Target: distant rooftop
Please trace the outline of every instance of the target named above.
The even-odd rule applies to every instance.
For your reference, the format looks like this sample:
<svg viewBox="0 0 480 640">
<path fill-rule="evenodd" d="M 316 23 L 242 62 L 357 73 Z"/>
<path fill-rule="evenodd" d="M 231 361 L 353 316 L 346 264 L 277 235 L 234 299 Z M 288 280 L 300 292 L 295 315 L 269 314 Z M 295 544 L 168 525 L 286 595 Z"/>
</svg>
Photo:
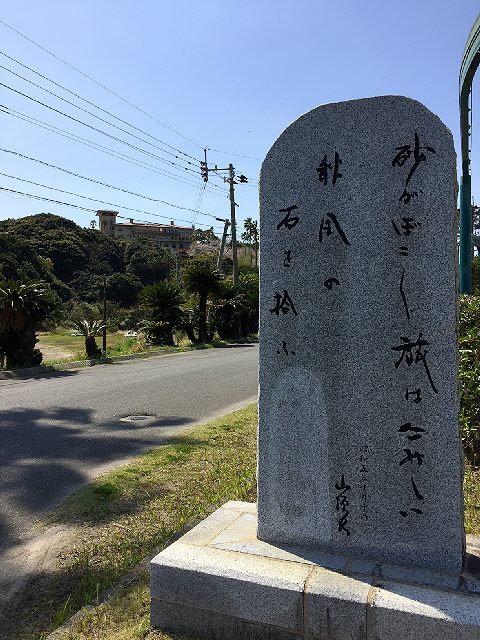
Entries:
<svg viewBox="0 0 480 640">
<path fill-rule="evenodd" d="M 160 223 L 141 223 L 133 221 L 133 222 L 129 221 L 124 223 L 116 223 L 116 226 L 131 226 L 140 227 L 170 229 L 177 229 L 193 231 L 194 229 L 191 227 L 184 227 L 178 226 L 174 224 Z"/>
<path fill-rule="evenodd" d="M 133 218 L 129 218 L 129 222 L 120 223 L 116 222 L 115 225 L 126 226 L 144 227 L 153 228 L 169 228 L 173 227 L 174 229 L 183 230 L 193 230 L 193 227 L 187 227 L 177 226 L 173 220 L 171 220 L 170 224 L 164 223 L 146 223 L 136 222 Z M 97 210 L 96 216 L 106 215 L 115 217 L 119 215 L 119 211 L 113 210 Z M 122 218 L 124 216 L 119 216 Z"/>
</svg>

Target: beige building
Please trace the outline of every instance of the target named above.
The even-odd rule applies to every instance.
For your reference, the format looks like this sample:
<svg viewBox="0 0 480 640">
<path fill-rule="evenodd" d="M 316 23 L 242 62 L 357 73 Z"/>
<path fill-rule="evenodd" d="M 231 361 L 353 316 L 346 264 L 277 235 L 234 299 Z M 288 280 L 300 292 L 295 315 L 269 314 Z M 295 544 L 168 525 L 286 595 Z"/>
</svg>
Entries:
<svg viewBox="0 0 480 640">
<path fill-rule="evenodd" d="M 151 224 L 135 222 L 132 218 L 128 223 L 118 223 L 116 219 L 119 212 L 110 210 L 98 210 L 96 214 L 99 219 L 99 227 L 101 232 L 110 237 L 118 239 L 134 239 L 140 237 L 147 237 L 157 242 L 161 247 L 170 249 L 175 252 L 186 251 L 191 248 L 193 227 L 180 227 L 175 225 L 173 220 L 170 225 L 164 224 Z"/>
</svg>

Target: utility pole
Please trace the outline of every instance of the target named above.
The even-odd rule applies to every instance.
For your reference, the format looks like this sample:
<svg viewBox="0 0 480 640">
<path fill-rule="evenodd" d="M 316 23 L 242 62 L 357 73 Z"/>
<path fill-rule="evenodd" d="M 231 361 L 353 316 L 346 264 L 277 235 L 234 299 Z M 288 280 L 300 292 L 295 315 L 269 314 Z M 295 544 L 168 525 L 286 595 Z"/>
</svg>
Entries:
<svg viewBox="0 0 480 640">
<path fill-rule="evenodd" d="M 228 219 L 225 219 L 215 218 L 219 221 L 224 222 L 224 229 L 221 244 L 218 258 L 217 263 L 217 269 L 221 269 L 224 251 L 228 229 L 230 222 Z"/>
<path fill-rule="evenodd" d="M 230 200 L 231 225 L 232 229 L 231 231 L 232 247 L 233 273 L 233 285 L 238 285 L 238 260 L 237 251 L 236 228 L 236 221 L 234 187 L 235 182 L 234 179 L 235 176 L 233 164 L 229 163 L 229 178 L 228 180 L 230 188 L 229 190 Z"/>
<path fill-rule="evenodd" d="M 107 347 L 107 328 L 106 324 L 107 320 L 107 304 L 106 293 L 107 279 L 108 278 L 104 277 L 103 286 L 103 318 L 102 341 L 102 349 L 104 354 L 106 355 Z"/>
<path fill-rule="evenodd" d="M 235 180 L 235 169 L 232 163 L 229 164 L 228 169 L 222 168 L 218 168 L 216 164 L 214 168 L 209 168 L 207 162 L 207 149 L 205 149 L 205 160 L 200 162 L 200 170 L 203 181 L 208 182 L 208 173 L 213 170 L 217 173 L 221 171 L 228 171 L 229 177 L 227 178 L 223 177 L 224 181 L 229 183 L 230 215 L 230 222 L 232 229 L 231 233 L 232 239 L 233 282 L 234 285 L 238 284 L 238 260 L 237 249 L 236 226 L 236 216 L 235 207 L 238 206 L 235 202 L 234 185 L 238 183 Z M 239 182 L 244 183 L 248 183 L 248 178 L 242 174 L 239 177 Z"/>
</svg>

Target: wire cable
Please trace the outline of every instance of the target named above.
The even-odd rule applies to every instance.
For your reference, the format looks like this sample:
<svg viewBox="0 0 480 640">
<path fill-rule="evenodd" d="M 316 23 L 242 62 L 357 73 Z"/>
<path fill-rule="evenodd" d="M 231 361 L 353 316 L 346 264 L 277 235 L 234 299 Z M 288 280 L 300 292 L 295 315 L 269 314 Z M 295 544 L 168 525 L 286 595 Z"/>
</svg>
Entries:
<svg viewBox="0 0 480 640">
<path fill-rule="evenodd" d="M 172 132 L 191 143 L 199 149 L 203 149 L 204 146 L 186 136 L 149 113 L 145 110 L 122 96 L 62 58 L 38 43 L 3 20 L 0 19 L 0 24 L 9 29 L 46 53 L 92 82 L 128 105 Z M 23 66 L 67 91 L 85 101 L 115 118 L 116 116 L 92 103 L 48 78 L 10 57 L 10 59 Z M 215 149 L 209 149 L 217 153 L 250 159 L 262 162 L 262 158 Z M 174 147 L 170 147 L 192 159 L 193 157 Z M 137 128 L 122 120 L 117 118 L 133 128 Z M 149 134 L 140 129 L 137 129 L 148 135 Z"/>
<path fill-rule="evenodd" d="M 139 167 L 188 185 L 195 186 L 197 184 L 189 180 L 189 176 L 184 175 L 174 174 L 166 170 L 162 170 L 147 162 L 112 149 L 68 131 L 62 129 L 17 111 L 9 107 L 0 104 L 0 111 L 7 115 L 10 115 L 46 130 L 52 132 L 96 150 Z M 216 185 L 211 185 L 212 189 L 207 189 L 211 193 L 224 198 L 229 196 Z M 213 188 L 219 189 L 218 193 Z"/>
<path fill-rule="evenodd" d="M 202 187 L 202 183 L 201 179 L 200 179 L 198 187 L 195 193 L 194 201 L 193 203 L 194 211 L 195 211 L 199 198 L 200 192 Z M 193 217 L 195 221 L 195 216 L 193 216 Z"/>
<path fill-rule="evenodd" d="M 216 149 L 213 149 L 209 148 L 210 151 L 227 155 L 239 157 L 246 158 L 254 160 L 261 162 L 264 161 L 260 158 L 251 156 L 228 152 Z"/>
<path fill-rule="evenodd" d="M 197 213 L 197 209 L 184 207 L 167 201 L 149 196 L 123 188 L 119 187 L 85 176 L 36 158 L 31 157 L 9 149 L 0 148 L 0 152 L 11 154 L 21 158 L 29 160 L 65 173 L 72 176 L 119 191 L 154 202 L 158 202 L 175 208 L 192 212 Z"/>
<path fill-rule="evenodd" d="M 164 216 L 148 211 L 138 209 L 115 203 L 105 201 L 73 192 L 50 186 L 27 179 L 14 176 L 1 172 L 0 175 L 12 179 L 27 183 L 44 188 L 66 194 L 104 204 L 129 210 L 139 213 L 143 213 L 157 217 L 168 219 L 170 218 L 168 216 Z M 215 215 L 206 213 L 202 213 L 202 215 L 216 219 Z M 194 211 L 198 215 L 198 210 Z M 182 221 L 185 222 L 192 222 L 190 221 Z"/>
<path fill-rule="evenodd" d="M 140 128 L 135 126 L 89 100 L 85 98 L 64 86 L 18 60 L 10 56 L 1 50 L 0 54 L 13 62 L 44 79 L 68 93 L 108 115 L 151 138 L 187 157 L 197 162 L 200 160 L 188 154 L 183 151 L 152 135 Z"/>
<path fill-rule="evenodd" d="M 199 211 L 200 208 L 203 200 L 203 198 L 205 191 L 206 184 L 204 181 L 203 188 L 201 185 L 199 191 L 198 198 L 196 204 L 196 209 L 193 218 L 195 223 L 200 212 Z M 214 215 L 215 219 L 218 217 Z"/>
<path fill-rule="evenodd" d="M 42 201 L 44 201 L 70 207 L 88 212 L 96 213 L 97 210 L 70 203 L 49 198 L 19 191 L 0 186 L 0 190 L 7 193 L 11 193 L 23 196 Z M 135 221 L 150 224 L 157 224 L 151 221 L 137 220 Z M 131 219 L 126 217 L 118 215 L 121 219 Z M 191 224 L 191 221 L 187 221 L 179 220 L 186 223 Z M 222 228 L 218 226 L 213 228 L 221 229 Z M 208 228 L 211 228 L 206 225 L 202 225 Z"/>
<path fill-rule="evenodd" d="M 61 136 L 107 154 L 118 159 L 123 160 L 137 166 L 170 178 L 179 182 L 193 186 L 195 183 L 188 181 L 186 176 L 175 174 L 165 170 L 161 170 L 153 165 L 143 160 L 132 157 L 110 148 L 62 129 L 55 126 L 14 110 L 8 107 L 4 107 L 9 111 L 4 110 L 0 104 L 0 109 L 4 114 L 9 115 Z"/>
<path fill-rule="evenodd" d="M 131 102 L 101 83 L 91 76 L 85 73 L 70 63 L 55 54 L 4 21 L 0 19 L 0 23 L 23 38 L 39 48 L 48 54 L 102 88 L 133 108 L 140 112 L 191 143 L 201 149 L 203 149 L 203 145 L 199 144 L 163 122 L 156 118 L 140 107 Z"/>
<path fill-rule="evenodd" d="M 163 163 L 178 166 L 186 171 L 192 172 L 196 174 L 199 171 L 178 165 L 175 162 L 166 160 L 157 155 L 145 150 L 115 136 L 68 114 L 28 95 L 10 86 L 0 82 L 0 86 L 1 86 L 36 103 L 65 117 L 92 130 L 142 153 L 154 158 Z"/>
<path fill-rule="evenodd" d="M 42 90 L 56 98 L 83 112 L 120 131 L 171 156 L 192 166 L 196 166 L 200 161 L 194 163 L 189 160 L 184 160 L 177 155 L 157 145 L 134 134 L 123 128 L 116 125 L 88 110 L 74 103 L 25 77 L 0 64 L 0 68 L 8 72 L 26 82 Z M 171 161 L 172 164 L 175 164 Z"/>
</svg>

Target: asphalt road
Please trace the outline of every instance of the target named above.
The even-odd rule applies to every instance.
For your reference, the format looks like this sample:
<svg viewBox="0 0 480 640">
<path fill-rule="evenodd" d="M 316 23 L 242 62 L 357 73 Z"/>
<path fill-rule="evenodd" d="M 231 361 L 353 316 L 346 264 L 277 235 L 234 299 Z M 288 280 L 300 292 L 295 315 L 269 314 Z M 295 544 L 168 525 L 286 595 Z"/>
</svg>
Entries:
<svg viewBox="0 0 480 640">
<path fill-rule="evenodd" d="M 138 454 L 163 443 L 170 436 L 191 425 L 222 414 L 256 400 L 257 382 L 258 344 L 245 344 L 224 348 L 176 354 L 64 372 L 30 380 L 0 381 L 0 549 L 6 549 L 26 538 L 36 519 L 59 502 L 70 492 L 104 471 L 120 464 Z M 140 414 L 151 416 L 144 420 L 121 420 L 126 417 Z"/>
</svg>

